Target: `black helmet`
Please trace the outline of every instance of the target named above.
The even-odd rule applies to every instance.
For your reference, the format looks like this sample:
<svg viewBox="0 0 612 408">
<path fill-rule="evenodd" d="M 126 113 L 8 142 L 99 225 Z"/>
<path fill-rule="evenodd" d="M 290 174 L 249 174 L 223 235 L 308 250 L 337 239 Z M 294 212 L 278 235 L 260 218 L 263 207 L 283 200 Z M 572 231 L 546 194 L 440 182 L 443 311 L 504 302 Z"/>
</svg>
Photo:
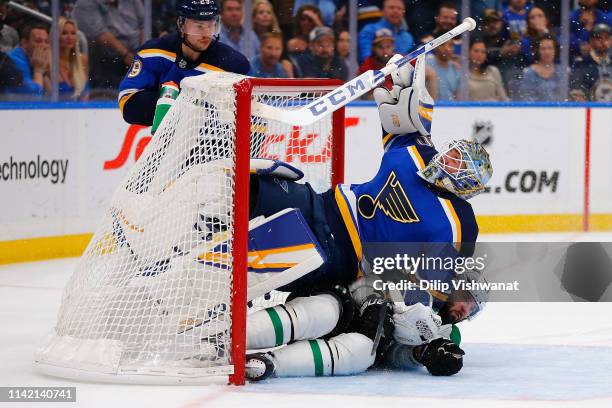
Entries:
<svg viewBox="0 0 612 408">
<path fill-rule="evenodd" d="M 218 18 L 220 11 L 216 0 L 176 0 L 176 10 L 177 16 L 189 19 L 200 20 L 212 20 Z"/>
</svg>

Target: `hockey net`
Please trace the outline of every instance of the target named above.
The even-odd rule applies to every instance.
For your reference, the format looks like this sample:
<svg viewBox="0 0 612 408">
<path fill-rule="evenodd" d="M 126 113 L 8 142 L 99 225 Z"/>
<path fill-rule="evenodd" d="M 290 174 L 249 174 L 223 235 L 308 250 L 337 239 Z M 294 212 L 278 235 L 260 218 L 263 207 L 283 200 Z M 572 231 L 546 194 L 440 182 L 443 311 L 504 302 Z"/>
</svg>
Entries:
<svg viewBox="0 0 612 408">
<path fill-rule="evenodd" d="M 283 80 L 250 78 L 229 73 L 213 73 L 183 80 L 181 93 L 139 160 L 129 172 L 114 194 L 109 208 L 65 288 L 56 326 L 35 358 L 40 370 L 52 375 L 96 381 L 150 383 L 200 383 L 219 382 L 243 384 L 245 351 L 249 160 L 253 157 L 279 159 L 301 169 L 315 190 L 322 192 L 342 180 L 344 112 L 340 110 L 308 126 L 299 127 L 251 114 L 253 103 L 261 103 L 288 110 L 297 109 L 335 88 L 340 83 L 329 80 Z M 261 307 L 271 300 L 258 298 L 253 303 Z"/>
</svg>

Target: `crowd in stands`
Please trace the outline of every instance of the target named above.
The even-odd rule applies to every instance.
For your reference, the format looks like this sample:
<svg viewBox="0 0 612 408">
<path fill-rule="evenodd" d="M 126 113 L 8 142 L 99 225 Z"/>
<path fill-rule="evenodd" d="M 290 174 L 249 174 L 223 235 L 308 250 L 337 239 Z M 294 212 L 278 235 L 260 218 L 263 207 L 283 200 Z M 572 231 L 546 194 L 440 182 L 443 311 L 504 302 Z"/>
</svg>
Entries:
<svg viewBox="0 0 612 408">
<path fill-rule="evenodd" d="M 612 0 L 573 0 L 569 24 L 570 43 L 560 46 L 561 0 L 475 0 L 470 2 L 471 14 L 479 23 L 476 31 L 472 32 L 468 53 L 469 68 L 465 75 L 461 68 L 461 38 L 443 45 L 427 56 L 427 83 L 433 97 L 440 102 L 458 100 L 466 80 L 468 99 L 476 101 L 588 101 L 612 101 Z M 348 31 L 348 0 L 253 0 L 251 10 L 245 10 L 241 0 L 221 0 L 221 40 L 246 55 L 251 64 L 250 75 L 261 77 L 308 77 L 349 79 L 350 67 L 356 72 L 382 68 L 394 53 L 406 54 L 422 44 L 456 26 L 459 21 L 460 0 L 358 0 L 358 38 L 351 38 Z M 143 41 L 144 7 L 142 0 L 61 0 L 60 43 L 60 99 L 75 101 L 112 99 L 136 52 Z M 49 26 L 7 5 L 8 0 L 0 0 L 0 92 L 5 100 L 43 98 L 51 93 Z M 152 0 L 153 37 L 176 31 L 176 18 L 173 0 Z M 561 50 L 568 48 L 570 57 L 568 94 L 562 94 L 564 73 L 560 65 Z M 27 7 L 51 15 L 50 0 L 16 0 Z M 356 41 L 358 67 L 351 67 L 350 42 Z M 246 12 L 251 13 L 252 32 L 243 29 Z"/>
</svg>

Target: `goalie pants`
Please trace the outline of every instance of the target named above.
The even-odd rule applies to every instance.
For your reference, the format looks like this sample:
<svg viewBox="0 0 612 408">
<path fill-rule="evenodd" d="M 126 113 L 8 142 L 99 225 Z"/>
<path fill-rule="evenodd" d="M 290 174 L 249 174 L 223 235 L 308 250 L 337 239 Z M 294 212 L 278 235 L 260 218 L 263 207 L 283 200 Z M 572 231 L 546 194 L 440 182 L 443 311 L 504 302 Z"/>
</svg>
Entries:
<svg viewBox="0 0 612 408">
<path fill-rule="evenodd" d="M 348 232 L 342 221 L 332 190 L 318 195 L 308 183 L 303 184 L 271 176 L 251 175 L 250 182 L 250 220 L 261 215 L 268 217 L 286 208 L 295 208 L 299 209 L 327 256 L 327 262 L 314 271 L 279 289 L 288 292 L 301 292 L 306 290 L 310 293 L 317 288 L 326 288 L 337 284 L 348 285 L 357 278 L 358 261 L 352 246 Z"/>
</svg>

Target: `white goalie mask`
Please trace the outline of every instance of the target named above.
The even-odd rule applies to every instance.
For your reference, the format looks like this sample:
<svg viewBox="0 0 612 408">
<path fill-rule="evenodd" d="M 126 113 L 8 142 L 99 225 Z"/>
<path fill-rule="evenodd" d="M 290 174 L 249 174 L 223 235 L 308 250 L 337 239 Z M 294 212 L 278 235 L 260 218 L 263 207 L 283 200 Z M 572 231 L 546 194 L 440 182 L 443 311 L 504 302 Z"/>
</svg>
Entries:
<svg viewBox="0 0 612 408">
<path fill-rule="evenodd" d="M 437 187 L 448 191 L 465 200 L 473 197 L 482 192 L 492 175 L 493 170 L 488 153 L 481 144 L 474 141 L 462 140 L 456 140 L 449 143 L 447 147 L 434 156 L 423 170 L 418 172 L 419 176 Z"/>
</svg>

